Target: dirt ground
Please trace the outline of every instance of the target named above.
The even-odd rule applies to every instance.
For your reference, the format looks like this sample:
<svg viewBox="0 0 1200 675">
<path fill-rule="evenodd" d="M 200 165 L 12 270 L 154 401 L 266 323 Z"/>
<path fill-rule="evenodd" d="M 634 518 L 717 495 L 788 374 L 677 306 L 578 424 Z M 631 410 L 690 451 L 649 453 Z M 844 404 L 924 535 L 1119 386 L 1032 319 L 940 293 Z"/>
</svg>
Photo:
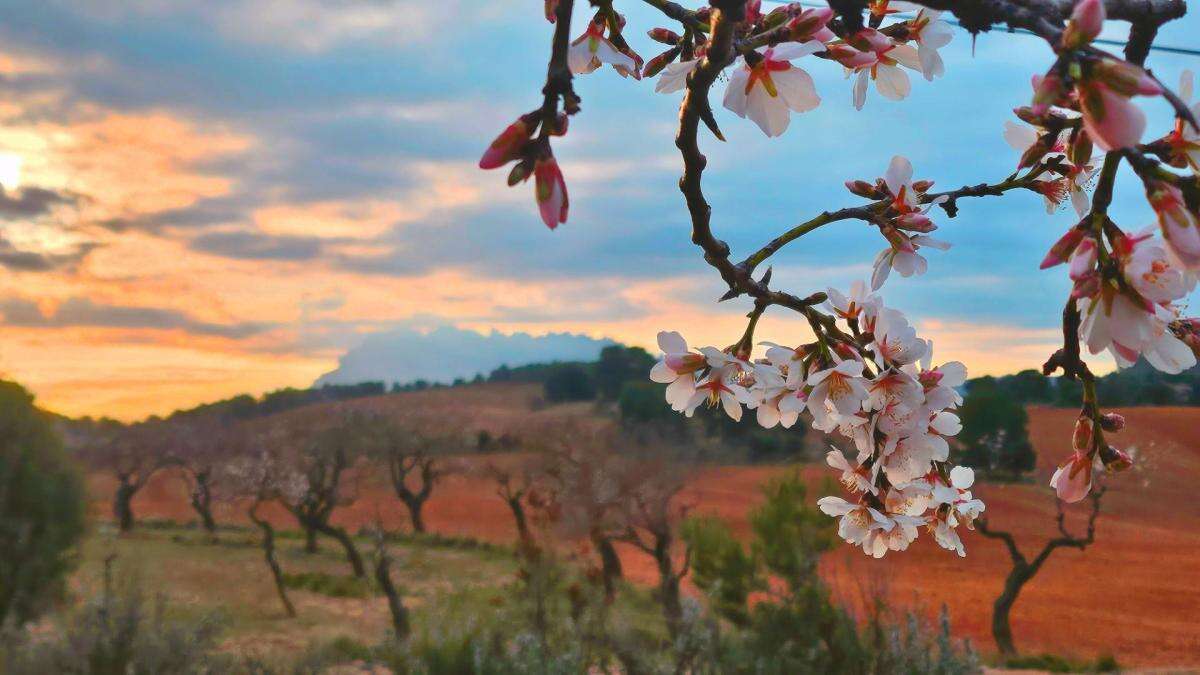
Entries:
<svg viewBox="0 0 1200 675">
<path fill-rule="evenodd" d="M 1112 653 L 1126 667 L 1200 667 L 1200 513 L 1195 486 L 1200 477 L 1200 408 L 1138 408 L 1125 410 L 1129 428 L 1114 440 L 1136 447 L 1137 468 L 1109 480 L 1094 545 L 1085 552 L 1059 548 L 1023 592 L 1012 613 L 1017 648 L 1028 653 L 1047 651 L 1084 659 Z M 994 649 L 989 632 L 991 606 L 1010 564 L 1002 543 L 965 531 L 966 559 L 939 548 L 924 534 L 909 551 L 873 561 L 847 546 L 826 557 L 822 570 L 842 599 L 854 604 L 870 589 L 885 588 L 894 602 L 936 612 L 943 604 L 948 608 L 954 629 L 986 653 Z M 1056 462 L 1068 452 L 1073 411 L 1031 408 L 1030 434 L 1040 457 L 1036 484 L 981 485 L 976 493 L 984 499 L 992 526 L 1011 531 L 1030 558 L 1056 533 L 1054 500 L 1045 483 Z M 426 520 L 431 531 L 504 543 L 515 539 L 510 513 L 484 478 L 462 475 L 446 478 L 427 506 Z M 682 497 L 699 512 L 720 515 L 744 533 L 747 513 L 759 500 L 758 486 L 771 476 L 799 469 L 813 485 L 829 471 L 817 466 L 713 466 L 696 468 Z M 353 528 L 382 518 L 389 527 L 406 527 L 403 509 L 382 483 L 367 477 L 358 502 L 336 514 L 335 520 Z M 191 520 L 180 477 L 161 472 L 134 500 L 137 516 Z M 518 405 L 534 405 L 535 395 L 527 388 L 516 387 L 498 392 L 490 390 L 476 413 L 488 428 Z M 655 577 L 652 561 L 633 550 L 622 550 L 626 570 L 632 579 L 649 582 Z M 102 476 L 91 477 L 96 515 L 107 518 L 111 483 Z M 1087 507 L 1081 504 L 1068 509 L 1068 526 L 1081 533 Z M 421 402 L 434 407 L 462 405 L 462 401 L 437 393 Z M 222 508 L 221 519 L 244 521 L 240 514 Z M 281 526 L 295 526 L 281 511 L 272 515 Z M 524 423 L 536 423 L 537 413 L 524 413 Z M 486 461 L 505 461 L 504 456 L 488 455 Z"/>
</svg>

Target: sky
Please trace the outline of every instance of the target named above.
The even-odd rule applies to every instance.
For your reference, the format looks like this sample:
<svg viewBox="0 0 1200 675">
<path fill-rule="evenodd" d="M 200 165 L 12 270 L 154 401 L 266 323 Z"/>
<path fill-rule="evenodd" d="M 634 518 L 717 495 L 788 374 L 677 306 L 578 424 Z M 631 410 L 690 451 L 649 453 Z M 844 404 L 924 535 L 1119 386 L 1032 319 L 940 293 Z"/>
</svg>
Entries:
<svg viewBox="0 0 1200 675">
<path fill-rule="evenodd" d="M 503 173 L 477 170 L 480 151 L 516 116 L 538 105 L 552 27 L 541 18 L 541 3 L 387 0 L 0 0 L 0 374 L 30 386 L 44 406 L 64 413 L 138 417 L 239 393 L 310 384 L 371 334 L 447 327 L 484 332 L 575 333 L 653 348 L 658 330 L 679 330 L 695 344 L 730 344 L 744 328 L 745 301 L 716 303 L 724 288 L 693 246 L 677 182 L 681 165 L 672 140 L 679 99 L 605 69 L 576 80 L 584 108 L 555 148 L 571 191 L 571 220 L 551 233 L 538 220 L 529 185 L 506 188 Z M 739 259 L 786 228 L 823 210 L 860 203 L 841 186 L 846 179 L 880 177 L 893 154 L 904 155 L 941 189 L 1004 178 L 1018 159 L 1001 138 L 1003 124 L 1029 97 L 1029 77 L 1050 64 L 1050 50 L 1032 36 L 959 34 L 943 52 L 948 73 L 932 84 L 915 75 L 912 96 L 897 104 L 873 94 L 858 113 L 839 67 L 811 56 L 800 63 L 815 79 L 822 106 L 793 120 L 785 136 L 769 140 L 751 123 L 717 109 L 727 143 L 702 136 L 714 229 Z M 1057 319 L 1068 285 L 1063 270 L 1037 271 L 1046 249 L 1074 220 L 1066 210 L 1048 216 L 1036 194 L 963 202 L 958 218 L 936 218 L 952 250 L 932 253 L 926 276 L 888 280 L 885 301 L 909 314 L 943 359 L 963 359 L 974 374 L 1010 372 L 1042 363 L 1057 339 Z M 883 239 L 860 222 L 827 225 L 774 256 L 774 285 L 801 294 L 866 278 Z M 1123 174 L 1112 213 L 1118 223 L 1136 230 L 1153 220 L 1137 184 Z M 648 59 L 658 52 L 643 31 L 663 23 L 643 3 L 621 2 L 633 45 Z M 805 339 L 801 323 L 775 308 L 761 321 L 758 337 L 784 343 Z M 1164 29 L 1160 43 L 1194 47 L 1200 20 L 1193 15 Z M 1155 52 L 1149 64 L 1168 83 L 1200 59 Z M 1143 100 L 1155 137 L 1168 129 L 1171 116 L 1162 101 Z"/>
</svg>

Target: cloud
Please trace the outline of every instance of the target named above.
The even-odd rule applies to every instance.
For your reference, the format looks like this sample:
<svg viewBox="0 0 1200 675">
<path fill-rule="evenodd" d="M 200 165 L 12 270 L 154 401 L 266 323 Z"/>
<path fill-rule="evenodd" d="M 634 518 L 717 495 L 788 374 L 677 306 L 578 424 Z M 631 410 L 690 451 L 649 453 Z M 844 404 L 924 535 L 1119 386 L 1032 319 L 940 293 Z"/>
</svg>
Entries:
<svg viewBox="0 0 1200 675">
<path fill-rule="evenodd" d="M 15 190 L 7 190 L 0 184 L 0 217 L 9 218 L 28 218 L 43 215 L 47 213 L 56 206 L 75 203 L 77 198 L 67 193 L 54 190 L 31 186 L 22 187 Z"/>
<path fill-rule="evenodd" d="M 99 245 L 94 243 L 84 243 L 78 244 L 64 251 L 54 252 L 44 252 L 25 250 L 17 247 L 5 237 L 0 236 L 0 265 L 11 270 L 35 272 L 44 272 L 73 269 L 91 253 Z"/>
<path fill-rule="evenodd" d="M 61 303 L 49 313 L 44 313 L 37 303 L 19 298 L 0 300 L 0 312 L 5 326 L 40 328 L 91 327 L 166 330 L 178 330 L 199 335 L 236 339 L 240 339 L 261 333 L 271 328 L 270 324 L 251 322 L 220 324 L 201 321 L 175 310 L 161 308 L 100 304 L 85 298 L 71 298 Z"/>
<path fill-rule="evenodd" d="M 612 340 L 596 339 L 577 334 L 553 333 L 537 336 L 520 332 L 505 334 L 493 331 L 488 334 L 442 325 L 430 329 L 421 327 L 421 320 L 415 320 L 416 327 L 403 327 L 368 336 L 361 345 L 348 351 L 339 360 L 337 369 L 320 377 L 315 384 L 355 383 L 364 381 L 407 382 L 423 379 L 433 382 L 448 382 L 459 377 L 469 378 L 478 373 L 487 373 L 502 365 L 516 366 L 537 362 L 595 359 L 603 347 L 613 344 Z"/>
<path fill-rule="evenodd" d="M 320 255 L 322 250 L 322 240 L 318 238 L 287 235 L 270 235 L 247 231 L 231 231 L 201 234 L 190 241 L 190 247 L 196 251 L 238 259 L 255 260 L 300 261 L 312 260 Z"/>
</svg>

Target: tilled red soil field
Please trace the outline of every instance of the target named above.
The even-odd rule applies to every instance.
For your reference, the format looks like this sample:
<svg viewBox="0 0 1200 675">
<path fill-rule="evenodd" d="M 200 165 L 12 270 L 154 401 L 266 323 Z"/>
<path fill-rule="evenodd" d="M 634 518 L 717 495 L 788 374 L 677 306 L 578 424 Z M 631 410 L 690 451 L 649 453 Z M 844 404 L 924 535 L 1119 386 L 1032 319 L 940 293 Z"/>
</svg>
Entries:
<svg viewBox="0 0 1200 675">
<path fill-rule="evenodd" d="M 1117 440 L 1137 447 L 1138 468 L 1110 480 L 1094 545 L 1085 552 L 1060 548 L 1023 592 L 1011 616 L 1017 644 L 1025 652 L 1047 651 L 1082 658 L 1114 653 L 1122 664 L 1147 667 L 1200 667 L 1200 507 L 1196 500 L 1200 469 L 1200 408 L 1137 408 L 1126 410 L 1128 428 Z M 964 531 L 968 555 L 964 559 L 937 547 L 926 534 L 908 551 L 872 561 L 848 546 L 827 557 L 822 569 L 839 595 L 854 604 L 867 588 L 885 587 L 896 605 L 918 605 L 931 613 L 946 604 L 957 634 L 969 637 L 983 650 L 992 650 L 989 628 L 991 606 L 1010 564 L 1002 543 Z M 1068 448 L 1073 411 L 1032 408 L 1029 432 L 1040 455 L 1037 484 L 979 486 L 977 492 L 986 502 L 993 527 L 1012 531 L 1028 556 L 1035 555 L 1045 541 L 1056 534 L 1054 500 L 1044 481 Z M 434 532 L 505 542 L 515 537 L 511 517 L 491 486 L 482 477 L 451 476 L 438 488 L 427 507 L 426 522 Z M 828 473 L 822 467 L 724 466 L 696 468 L 683 497 L 698 511 L 721 516 L 744 533 L 747 513 L 759 500 L 758 486 L 771 476 L 799 469 L 812 484 Z M 399 504 L 381 483 L 366 479 L 358 502 L 338 513 L 335 520 L 352 528 L 374 521 L 380 514 L 388 526 L 404 527 L 407 521 Z M 136 497 L 134 506 L 139 517 L 192 519 L 181 480 L 162 472 Z M 622 552 L 630 578 L 648 583 L 655 577 L 651 561 L 631 549 Z M 111 483 L 98 475 L 91 479 L 97 516 L 107 517 Z M 1077 505 L 1068 509 L 1068 525 L 1081 533 L 1087 506 Z M 286 513 L 272 514 L 281 526 L 294 527 Z M 225 519 L 244 521 L 240 515 L 223 508 Z M 512 403 L 497 398 L 495 415 Z"/>
</svg>

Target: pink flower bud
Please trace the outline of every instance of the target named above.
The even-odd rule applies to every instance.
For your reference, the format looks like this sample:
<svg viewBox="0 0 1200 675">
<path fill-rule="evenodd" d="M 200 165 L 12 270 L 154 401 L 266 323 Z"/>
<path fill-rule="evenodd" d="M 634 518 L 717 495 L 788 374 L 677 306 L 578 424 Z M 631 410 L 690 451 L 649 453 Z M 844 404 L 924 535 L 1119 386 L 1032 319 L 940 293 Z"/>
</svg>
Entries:
<svg viewBox="0 0 1200 675">
<path fill-rule="evenodd" d="M 1070 49 L 1077 49 L 1089 43 L 1100 34 L 1105 18 L 1105 10 L 1102 0 L 1080 0 L 1075 6 L 1070 20 L 1062 38 L 1063 45 Z"/>
<path fill-rule="evenodd" d="M 1090 456 L 1074 452 L 1055 472 L 1049 484 L 1055 489 L 1059 499 L 1068 503 L 1074 503 L 1082 500 L 1090 492 L 1092 481 L 1092 470 L 1093 462 Z"/>
<path fill-rule="evenodd" d="M 1189 270 L 1200 270 L 1200 218 L 1188 209 L 1181 192 L 1174 186 L 1164 182 L 1157 182 L 1148 188 L 1147 197 L 1157 216 L 1163 236 L 1169 248 Z"/>
<path fill-rule="evenodd" d="M 519 118 L 498 135 L 485 151 L 479 162 L 479 168 L 484 169 L 491 169 L 498 168 L 520 157 L 527 142 L 536 127 L 536 123 L 531 120 L 537 119 L 530 114 Z"/>
<path fill-rule="evenodd" d="M 1046 269 L 1066 262 L 1075 249 L 1083 239 L 1086 233 L 1084 229 L 1078 227 L 1074 227 L 1069 230 L 1057 241 L 1052 246 L 1040 265 L 1040 269 Z"/>
<path fill-rule="evenodd" d="M 1118 432 L 1124 429 L 1126 425 L 1126 421 L 1124 416 L 1118 413 L 1106 413 L 1101 418 L 1100 422 L 1103 430 L 1109 432 Z"/>
<path fill-rule="evenodd" d="M 873 184 L 863 180 L 852 180 L 845 182 L 845 187 L 853 194 L 870 199 L 875 199 L 879 198 L 878 194 Z"/>
<path fill-rule="evenodd" d="M 507 178 L 507 183 L 510 187 L 515 186 L 517 183 L 526 181 L 532 173 L 533 165 L 532 161 L 526 159 L 514 165 Z"/>
<path fill-rule="evenodd" d="M 1076 421 L 1072 436 L 1072 447 L 1076 453 L 1085 454 L 1090 454 L 1093 444 L 1093 423 L 1090 418 L 1081 415 Z"/>
<path fill-rule="evenodd" d="M 864 28 L 848 38 L 847 42 L 855 48 L 865 52 L 872 52 L 876 54 L 881 54 L 891 50 L 896 46 L 896 42 L 889 36 L 873 28 Z"/>
<path fill-rule="evenodd" d="M 756 23 L 761 17 L 761 0 L 750 0 L 745 3 L 745 10 L 744 21 L 748 23 Z"/>
<path fill-rule="evenodd" d="M 642 77 L 648 78 L 656 75 L 679 56 L 680 52 L 679 48 L 672 48 L 656 56 L 647 62 L 642 72 Z"/>
<path fill-rule="evenodd" d="M 1126 97 L 1097 81 L 1082 82 L 1078 88 L 1084 126 L 1089 135 L 1100 149 L 1107 151 L 1133 147 L 1140 141 L 1146 125 L 1146 119 L 1144 113 Z"/>
<path fill-rule="evenodd" d="M 564 179 L 558 164 L 552 155 L 537 160 L 534 167 L 535 187 L 535 197 L 543 222 L 551 229 L 555 229 L 559 223 L 566 223 L 569 203 Z"/>
<path fill-rule="evenodd" d="M 928 233 L 938 229 L 932 220 L 923 214 L 916 212 L 911 212 L 902 215 L 894 219 L 894 224 L 900 229 L 917 232 Z"/>
<path fill-rule="evenodd" d="M 1079 243 L 1069 260 L 1068 276 L 1074 281 L 1080 281 L 1093 272 L 1097 261 L 1098 249 L 1095 239 L 1087 237 Z"/>
<path fill-rule="evenodd" d="M 1137 66 L 1118 59 L 1103 59 L 1093 65 L 1090 72 L 1090 77 L 1094 80 L 1102 83 L 1117 93 L 1129 97 L 1136 95 L 1153 96 L 1160 95 L 1164 92 L 1158 82 L 1143 69 Z"/>
<path fill-rule="evenodd" d="M 677 45 L 680 40 L 680 36 L 676 33 L 666 28 L 657 27 L 648 31 L 648 36 L 653 40 L 660 43 L 672 46 Z"/>
<path fill-rule="evenodd" d="M 1133 466 L 1133 458 L 1127 453 L 1114 447 L 1105 445 L 1100 451 L 1100 459 L 1106 470 L 1113 472 L 1118 472 L 1126 470 Z"/>
<path fill-rule="evenodd" d="M 1091 272 L 1076 280 L 1072 289 L 1071 297 L 1077 299 L 1094 296 L 1099 292 L 1101 283 L 1101 278 L 1099 274 L 1095 272 Z"/>
<path fill-rule="evenodd" d="M 856 69 L 876 63 L 878 59 L 877 55 L 872 51 L 861 51 L 847 44 L 834 44 L 827 45 L 827 51 L 831 59 L 836 61 L 847 68 Z"/>
<path fill-rule="evenodd" d="M 545 18 L 551 23 L 555 23 L 557 19 L 557 12 L 559 4 L 559 0 L 545 0 L 544 5 Z"/>
<path fill-rule="evenodd" d="M 788 29 L 790 38 L 794 41 L 803 42 L 814 40 L 825 42 L 832 40 L 837 36 L 826 27 L 833 16 L 833 12 L 829 7 L 815 9 L 808 9 L 793 18 L 789 23 Z"/>
<path fill-rule="evenodd" d="M 1033 115 L 1040 116 L 1048 113 L 1051 106 L 1058 105 L 1067 94 L 1065 83 L 1057 71 L 1052 69 L 1042 76 L 1034 76 L 1033 81 L 1034 94 L 1030 110 Z"/>
</svg>

